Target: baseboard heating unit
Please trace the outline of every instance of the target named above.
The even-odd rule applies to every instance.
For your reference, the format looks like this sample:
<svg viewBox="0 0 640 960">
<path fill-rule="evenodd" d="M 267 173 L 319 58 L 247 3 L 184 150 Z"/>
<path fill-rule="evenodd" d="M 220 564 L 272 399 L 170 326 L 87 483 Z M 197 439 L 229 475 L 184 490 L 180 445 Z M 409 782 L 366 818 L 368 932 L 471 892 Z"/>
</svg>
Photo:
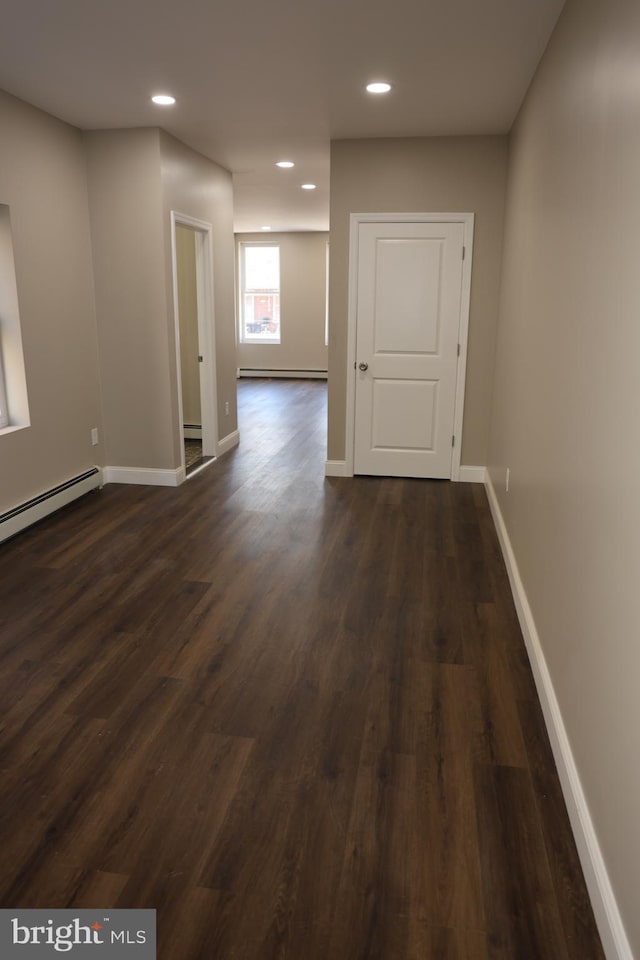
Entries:
<svg viewBox="0 0 640 960">
<path fill-rule="evenodd" d="M 202 439 L 202 428 L 201 424 L 183 424 L 183 439 Z"/>
<path fill-rule="evenodd" d="M 85 472 L 5 512 L 0 515 L 0 543 L 88 492 L 102 485 L 102 476 L 99 467 L 93 467 Z"/>
</svg>

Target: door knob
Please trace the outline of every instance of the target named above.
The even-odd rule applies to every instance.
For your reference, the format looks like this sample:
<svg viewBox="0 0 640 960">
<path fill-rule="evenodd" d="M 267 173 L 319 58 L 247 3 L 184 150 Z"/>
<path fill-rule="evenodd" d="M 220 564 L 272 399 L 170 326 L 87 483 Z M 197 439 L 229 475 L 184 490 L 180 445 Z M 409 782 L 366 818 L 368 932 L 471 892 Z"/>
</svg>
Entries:
<svg viewBox="0 0 640 960">
<path fill-rule="evenodd" d="M 359 365 L 359 369 L 364 372 L 368 369 L 368 363 L 366 362 L 360 362 Z"/>
</svg>

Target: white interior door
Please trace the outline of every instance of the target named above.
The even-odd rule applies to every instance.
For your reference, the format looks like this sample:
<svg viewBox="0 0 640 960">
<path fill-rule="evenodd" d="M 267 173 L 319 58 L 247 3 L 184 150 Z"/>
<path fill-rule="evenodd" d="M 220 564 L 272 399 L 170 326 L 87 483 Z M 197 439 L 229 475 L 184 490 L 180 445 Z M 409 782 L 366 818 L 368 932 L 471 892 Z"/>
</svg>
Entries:
<svg viewBox="0 0 640 960">
<path fill-rule="evenodd" d="M 354 472 L 360 474 L 430 478 L 451 478 L 461 303 L 464 225 L 457 222 L 359 223 L 357 290 Z"/>
</svg>

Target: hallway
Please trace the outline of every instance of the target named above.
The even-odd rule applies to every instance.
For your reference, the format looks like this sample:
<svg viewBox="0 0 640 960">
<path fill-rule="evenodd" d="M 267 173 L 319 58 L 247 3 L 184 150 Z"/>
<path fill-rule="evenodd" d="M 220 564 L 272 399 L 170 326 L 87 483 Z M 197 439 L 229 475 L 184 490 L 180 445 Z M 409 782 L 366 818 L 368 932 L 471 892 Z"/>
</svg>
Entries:
<svg viewBox="0 0 640 960">
<path fill-rule="evenodd" d="M 326 385 L 322 381 L 239 382 L 241 446 L 176 489 L 112 485 L 75 503 L 0 548 L 0 906 L 156 907 L 162 960 L 603 960 L 483 487 L 437 481 L 323 478 L 326 436 Z"/>
</svg>

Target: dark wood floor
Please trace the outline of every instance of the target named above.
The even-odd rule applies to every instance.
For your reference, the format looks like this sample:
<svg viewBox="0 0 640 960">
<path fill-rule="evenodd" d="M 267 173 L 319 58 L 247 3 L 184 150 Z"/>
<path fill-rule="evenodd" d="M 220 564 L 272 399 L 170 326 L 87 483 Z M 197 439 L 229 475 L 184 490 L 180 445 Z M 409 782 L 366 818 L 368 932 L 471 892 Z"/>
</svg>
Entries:
<svg viewBox="0 0 640 960">
<path fill-rule="evenodd" d="M 85 498 L 0 548 L 0 906 L 157 907 L 160 960 L 603 960 L 483 488 L 477 485 L 382 479 L 325 480 L 325 385 L 319 382 L 240 383 L 242 445 L 177 489 L 112 486 Z"/>
</svg>

